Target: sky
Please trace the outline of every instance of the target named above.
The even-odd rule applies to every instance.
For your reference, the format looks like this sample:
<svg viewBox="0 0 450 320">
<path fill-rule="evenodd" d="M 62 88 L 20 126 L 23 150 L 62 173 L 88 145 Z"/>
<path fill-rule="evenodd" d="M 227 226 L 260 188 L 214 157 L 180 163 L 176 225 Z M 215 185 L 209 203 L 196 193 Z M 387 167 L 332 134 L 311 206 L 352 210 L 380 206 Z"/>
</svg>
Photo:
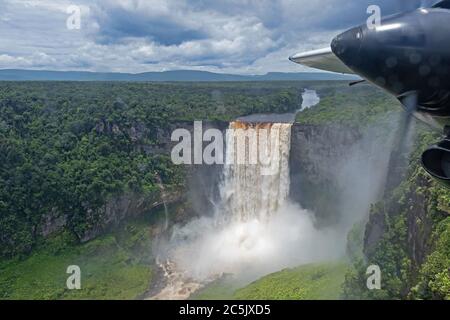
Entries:
<svg viewBox="0 0 450 320">
<path fill-rule="evenodd" d="M 288 57 L 295 53 L 329 46 L 333 37 L 353 26 L 365 23 L 368 17 L 367 11 L 368 5 L 379 5 L 383 16 L 416 8 L 433 2 L 433 0 L 70 0 L 0 0 L 0 69 L 72 70 L 77 71 L 118 72 L 138 73 L 152 71 L 183 70 L 200 70 L 223 73 L 248 74 L 264 74 L 268 72 L 289 72 L 312 71 L 288 61 Z M 80 28 L 73 28 L 74 24 L 66 23 L 74 21 L 73 5 L 80 10 Z"/>
</svg>

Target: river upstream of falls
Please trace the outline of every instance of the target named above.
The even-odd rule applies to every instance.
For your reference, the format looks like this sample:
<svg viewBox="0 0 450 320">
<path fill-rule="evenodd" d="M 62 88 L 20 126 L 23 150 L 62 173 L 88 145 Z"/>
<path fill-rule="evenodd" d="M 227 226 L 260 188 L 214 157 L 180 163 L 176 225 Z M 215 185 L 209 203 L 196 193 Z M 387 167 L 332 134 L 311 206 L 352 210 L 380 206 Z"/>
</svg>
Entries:
<svg viewBox="0 0 450 320">
<path fill-rule="evenodd" d="M 162 246 L 158 263 L 164 274 L 166 285 L 158 294 L 154 295 L 149 299 L 188 299 L 192 293 L 226 274 L 231 275 L 244 285 L 265 275 L 289 267 L 315 262 L 339 258 L 343 251 L 343 241 L 335 241 L 343 237 L 332 230 L 319 230 L 314 227 L 314 215 L 289 200 L 290 182 L 289 160 L 291 141 L 291 123 L 265 123 L 253 124 L 237 121 L 231 123 L 226 139 L 226 159 L 232 159 L 232 165 L 224 165 L 220 187 L 220 200 L 212 216 L 198 218 L 183 226 L 174 228 L 171 238 Z M 268 132 L 271 137 L 270 146 L 265 150 L 270 161 L 263 164 L 241 164 L 236 158 L 245 155 L 247 161 L 250 155 L 238 141 L 244 140 L 250 129 L 258 135 Z M 305 108 L 313 106 L 309 99 Z"/>
</svg>

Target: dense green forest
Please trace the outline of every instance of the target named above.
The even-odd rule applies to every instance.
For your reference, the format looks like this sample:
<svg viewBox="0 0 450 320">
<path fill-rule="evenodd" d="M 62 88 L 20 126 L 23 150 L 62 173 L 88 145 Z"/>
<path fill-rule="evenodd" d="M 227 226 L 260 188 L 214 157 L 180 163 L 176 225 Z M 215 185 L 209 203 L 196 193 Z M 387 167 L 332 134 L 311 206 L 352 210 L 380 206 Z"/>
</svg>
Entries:
<svg viewBox="0 0 450 320">
<path fill-rule="evenodd" d="M 170 130 L 173 124 L 196 120 L 229 121 L 243 115 L 268 112 L 283 113 L 300 109 L 302 88 L 316 89 L 321 98 L 320 104 L 299 114 L 296 121 L 300 124 L 324 126 L 334 125 L 351 126 L 362 132 L 370 125 L 378 125 L 403 112 L 398 102 L 380 90 L 367 85 L 348 87 L 347 82 L 201 83 L 139 83 L 0 82 L 0 298 L 57 299 L 132 299 L 143 296 L 154 276 L 152 249 L 158 230 L 159 220 L 164 214 L 158 206 L 151 214 L 132 219 L 118 226 L 114 231 L 96 229 L 104 217 L 109 202 L 124 195 L 134 195 L 158 203 L 162 191 L 185 191 L 187 170 L 173 165 L 167 153 L 159 149 L 161 131 Z M 193 298 L 231 298 L 238 299 L 269 298 L 290 299 L 335 298 L 358 299 L 450 299 L 450 279 L 448 269 L 450 265 L 450 192 L 431 179 L 420 166 L 420 155 L 425 148 L 438 140 L 440 135 L 418 124 L 414 149 L 405 168 L 380 202 L 372 205 L 370 218 L 355 225 L 349 236 L 349 260 L 285 270 L 263 278 L 243 288 L 232 282 L 216 282 L 198 292 Z M 77 292 L 65 290 L 66 266 L 79 263 L 86 272 L 85 290 Z M 365 287 L 367 265 L 378 264 L 382 269 L 382 290 L 370 291 Z M 64 227 L 55 233 L 45 229 L 49 218 L 58 225 L 59 218 Z M 182 216 L 189 204 L 175 204 L 169 211 Z M 374 230 L 380 230 L 377 241 L 368 241 Z"/>
<path fill-rule="evenodd" d="M 319 84 L 312 86 L 318 93 L 321 98 L 320 103 L 313 108 L 305 110 L 297 115 L 297 123 L 312 125 L 323 125 L 336 124 L 355 127 L 362 131 L 370 124 L 375 122 L 379 122 L 383 119 L 389 119 L 396 113 L 402 112 L 398 101 L 393 97 L 369 85 L 362 85 L 355 87 L 349 87 L 347 83 L 338 83 L 331 85 L 323 84 Z"/>
<path fill-rule="evenodd" d="M 352 266 L 348 272 L 343 287 L 342 298 L 353 299 L 450 299 L 450 190 L 432 179 L 420 165 L 421 152 L 439 140 L 440 134 L 416 120 L 413 151 L 406 160 L 406 164 L 399 169 L 392 162 L 389 175 L 396 177 L 380 202 L 372 205 L 370 217 L 366 226 L 364 220 L 357 224 L 349 235 L 349 254 Z M 322 97 L 320 104 L 299 114 L 297 118 L 298 123 L 326 125 L 335 124 L 354 127 L 363 132 L 369 126 L 375 124 L 380 128 L 398 113 L 402 116 L 403 111 L 398 101 L 378 89 L 364 84 L 351 89 L 343 83 L 332 86 L 319 85 L 317 89 Z M 366 285 L 366 271 L 368 266 L 373 264 L 379 265 L 382 272 L 382 290 L 368 291 Z M 371 234 L 381 232 L 375 244 L 367 240 Z M 401 149 L 395 148 L 394 157 Z"/>
<path fill-rule="evenodd" d="M 176 121 L 211 120 L 231 120 L 239 116 L 261 112 L 285 112 L 295 110 L 301 102 L 301 92 L 298 85 L 254 84 L 166 84 L 35 82 L 0 82 L 0 257 L 9 257 L 30 252 L 40 237 L 39 226 L 46 215 L 66 218 L 69 231 L 79 240 L 95 226 L 100 214 L 99 210 L 110 197 L 127 193 L 147 195 L 159 193 L 159 181 L 167 188 L 176 187 L 184 183 L 182 168 L 174 166 L 166 154 L 150 154 L 137 146 L 154 146 L 158 144 L 158 132 Z"/>
<path fill-rule="evenodd" d="M 344 287 L 344 297 L 352 299 L 450 299 L 450 191 L 430 177 L 420 165 L 420 157 L 422 152 L 436 141 L 436 135 L 430 132 L 428 128 L 422 128 L 416 135 L 416 147 L 408 162 L 408 168 L 405 170 L 403 180 L 378 203 L 372 205 L 370 218 L 365 231 L 365 239 L 360 238 L 364 243 L 364 255 L 357 255 L 353 257 L 353 266 L 346 276 Z M 383 285 L 382 290 L 368 291 L 361 280 L 366 278 L 366 270 L 367 266 L 375 263 L 382 266 Z M 375 244 L 367 241 L 368 235 L 381 226 L 382 232 Z M 364 236 L 361 234 L 353 239 Z"/>
</svg>

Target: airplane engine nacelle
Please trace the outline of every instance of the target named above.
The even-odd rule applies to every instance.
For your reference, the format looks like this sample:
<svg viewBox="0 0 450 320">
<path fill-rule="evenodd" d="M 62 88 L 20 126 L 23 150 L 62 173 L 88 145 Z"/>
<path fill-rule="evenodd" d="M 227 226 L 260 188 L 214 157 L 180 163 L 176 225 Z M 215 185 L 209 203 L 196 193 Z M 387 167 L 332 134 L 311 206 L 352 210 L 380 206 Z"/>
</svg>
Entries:
<svg viewBox="0 0 450 320">
<path fill-rule="evenodd" d="M 450 187 L 450 140 L 447 139 L 440 142 L 436 145 L 431 147 L 423 153 L 422 158 L 422 162 L 423 166 L 428 173 L 433 177 L 448 187 Z"/>
<path fill-rule="evenodd" d="M 415 103 L 405 106 L 408 112 L 413 112 L 416 117 L 437 129 L 441 130 L 450 124 L 450 40 L 450 27 L 443 30 L 442 26 L 447 25 L 450 18 L 449 1 L 432 8 L 423 8 L 413 11 L 390 16 L 383 19 L 381 25 L 371 28 L 366 25 L 362 25 L 344 32 L 333 39 L 331 48 L 336 57 L 355 73 L 384 89 L 400 99 L 415 94 Z"/>
</svg>

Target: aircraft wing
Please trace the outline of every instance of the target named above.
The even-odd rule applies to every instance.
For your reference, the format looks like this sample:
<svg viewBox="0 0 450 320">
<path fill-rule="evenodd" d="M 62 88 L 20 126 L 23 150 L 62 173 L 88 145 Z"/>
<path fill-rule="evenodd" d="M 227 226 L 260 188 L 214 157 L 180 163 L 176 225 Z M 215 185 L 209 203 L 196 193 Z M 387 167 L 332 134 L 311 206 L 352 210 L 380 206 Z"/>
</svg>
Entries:
<svg viewBox="0 0 450 320">
<path fill-rule="evenodd" d="M 288 58 L 292 61 L 299 64 L 314 68 L 333 72 L 349 74 L 354 74 L 354 72 L 347 67 L 332 51 L 331 48 L 322 49 L 301 53 L 297 54 Z"/>
</svg>

